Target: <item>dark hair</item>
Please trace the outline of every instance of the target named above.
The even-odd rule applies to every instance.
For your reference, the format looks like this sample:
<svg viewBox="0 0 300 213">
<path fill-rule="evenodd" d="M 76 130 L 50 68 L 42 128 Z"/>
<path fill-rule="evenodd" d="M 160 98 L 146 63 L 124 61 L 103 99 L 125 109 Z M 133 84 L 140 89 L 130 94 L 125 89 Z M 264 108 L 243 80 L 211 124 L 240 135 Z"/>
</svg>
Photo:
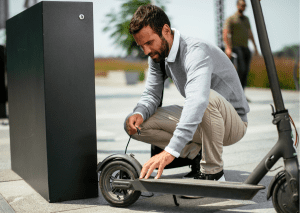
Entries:
<svg viewBox="0 0 300 213">
<path fill-rule="evenodd" d="M 134 14 L 131 20 L 129 30 L 130 34 L 135 34 L 139 32 L 143 27 L 150 26 L 154 32 L 160 36 L 162 36 L 162 29 L 165 24 L 167 24 L 171 29 L 171 25 L 168 17 L 162 9 L 154 5 L 144 5 L 140 6 Z"/>
<path fill-rule="evenodd" d="M 238 5 L 240 1 L 241 3 L 241 1 L 245 3 L 246 3 L 245 0 L 237 0 L 237 5 Z"/>
</svg>

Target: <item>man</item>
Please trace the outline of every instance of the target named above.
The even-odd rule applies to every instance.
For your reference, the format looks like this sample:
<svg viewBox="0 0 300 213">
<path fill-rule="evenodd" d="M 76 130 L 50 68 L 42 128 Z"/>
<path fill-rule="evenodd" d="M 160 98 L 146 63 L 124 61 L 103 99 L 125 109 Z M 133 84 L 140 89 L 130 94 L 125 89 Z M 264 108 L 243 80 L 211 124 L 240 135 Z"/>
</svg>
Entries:
<svg viewBox="0 0 300 213">
<path fill-rule="evenodd" d="M 150 56 L 148 61 L 149 65 L 148 77 L 146 83 L 146 87 L 137 105 L 125 120 L 125 129 L 127 133 L 137 140 L 149 143 L 164 149 L 162 152 L 152 157 L 149 161 L 145 163 L 139 177 L 148 179 L 154 169 L 158 168 L 157 179 L 161 176 L 164 168 L 176 158 L 180 157 L 193 159 L 192 172 L 187 176 L 198 179 L 221 180 L 225 181 L 222 156 L 223 146 L 234 144 L 244 136 L 247 126 L 247 115 L 249 107 L 235 69 L 228 57 L 218 48 L 202 40 L 184 36 L 175 29 L 171 29 L 170 21 L 162 9 L 153 5 L 139 6 L 132 19 L 130 25 L 130 31 L 138 45 L 142 48 L 145 54 Z M 179 91 L 185 98 L 184 106 L 174 106 L 158 107 L 160 103 L 163 89 L 164 75 L 160 65 L 165 67 L 166 75 L 171 78 Z M 141 129 L 141 135 L 136 134 L 137 128 Z M 202 148 L 202 159 L 199 153 Z"/>
<path fill-rule="evenodd" d="M 252 41 L 255 50 L 255 54 L 258 55 L 258 52 L 256 46 L 251 29 L 250 24 L 248 17 L 243 14 L 245 10 L 246 6 L 246 2 L 243 0 L 237 0 L 237 12 L 233 15 L 228 18 L 225 22 L 223 33 L 223 38 L 225 45 L 225 51 L 226 55 L 231 58 L 232 51 L 237 54 L 237 70 L 243 89 L 247 86 L 247 77 L 249 72 L 251 57 L 251 53 L 248 47 L 248 38 Z"/>
</svg>

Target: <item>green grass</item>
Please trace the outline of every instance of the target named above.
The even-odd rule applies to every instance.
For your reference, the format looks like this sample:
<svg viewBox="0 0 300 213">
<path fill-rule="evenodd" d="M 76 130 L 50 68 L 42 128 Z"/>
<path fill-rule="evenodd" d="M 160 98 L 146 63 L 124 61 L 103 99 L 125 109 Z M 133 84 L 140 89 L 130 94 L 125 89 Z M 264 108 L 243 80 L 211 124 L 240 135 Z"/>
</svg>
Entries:
<svg viewBox="0 0 300 213">
<path fill-rule="evenodd" d="M 131 72 L 132 71 L 137 71 L 140 73 L 139 78 L 140 82 L 144 80 L 145 73 L 144 72 L 148 66 L 147 61 L 134 62 L 130 62 L 122 59 L 112 58 L 102 58 L 100 59 L 95 59 L 95 75 L 99 77 L 106 77 L 108 71 L 113 70 L 123 70 Z M 258 56 L 254 56 L 252 59 L 249 73 L 248 78 L 247 86 L 252 87 L 269 88 L 270 86 L 267 74 L 266 68 L 263 57 Z M 294 59 L 288 58 L 274 58 L 275 64 L 280 85 L 281 89 L 295 90 L 295 86 L 293 78 Z M 297 75 L 299 79 L 299 67 Z"/>
<path fill-rule="evenodd" d="M 141 81 L 144 80 L 144 72 L 145 70 L 148 66 L 147 61 L 134 62 L 130 62 L 122 59 L 110 58 L 104 58 L 102 59 L 95 59 L 95 75 L 98 76 L 103 77 L 107 76 L 107 72 L 111 70 L 124 70 L 130 72 L 136 71 L 140 72 L 140 79 Z"/>
<path fill-rule="evenodd" d="M 251 64 L 249 73 L 248 78 L 247 86 L 251 87 L 270 88 L 270 84 L 268 78 L 267 72 L 265 64 L 263 57 L 253 57 Z M 274 60 L 277 72 L 279 82 L 281 89 L 295 90 L 295 86 L 293 76 L 294 63 L 295 63 L 294 59 L 286 58 L 274 58 Z M 299 77 L 299 67 L 298 69 L 298 79 Z"/>
</svg>

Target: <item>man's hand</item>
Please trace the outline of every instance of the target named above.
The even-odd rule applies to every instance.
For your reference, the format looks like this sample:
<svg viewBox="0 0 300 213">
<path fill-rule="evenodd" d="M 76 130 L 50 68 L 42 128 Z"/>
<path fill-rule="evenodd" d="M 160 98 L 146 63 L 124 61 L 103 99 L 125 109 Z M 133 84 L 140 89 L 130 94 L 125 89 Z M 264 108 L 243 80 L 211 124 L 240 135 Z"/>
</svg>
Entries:
<svg viewBox="0 0 300 213">
<path fill-rule="evenodd" d="M 230 58 L 228 59 L 231 59 L 232 49 L 230 48 L 226 48 L 225 51 L 226 55 Z"/>
<path fill-rule="evenodd" d="M 134 135 L 137 131 L 136 127 L 137 128 L 142 129 L 138 126 L 143 123 L 143 119 L 141 115 L 139 114 L 135 114 L 131 116 L 127 119 L 126 124 L 126 129 L 129 135 Z"/>
<path fill-rule="evenodd" d="M 145 179 L 148 179 L 152 173 L 154 169 L 158 168 L 158 172 L 156 177 L 154 178 L 156 179 L 160 178 L 160 177 L 162 174 L 165 167 L 166 166 L 172 162 L 175 158 L 174 156 L 169 153 L 165 151 L 162 151 L 162 152 L 156 155 L 151 158 L 145 163 L 143 167 L 139 178 L 141 179 L 145 177 Z"/>
</svg>

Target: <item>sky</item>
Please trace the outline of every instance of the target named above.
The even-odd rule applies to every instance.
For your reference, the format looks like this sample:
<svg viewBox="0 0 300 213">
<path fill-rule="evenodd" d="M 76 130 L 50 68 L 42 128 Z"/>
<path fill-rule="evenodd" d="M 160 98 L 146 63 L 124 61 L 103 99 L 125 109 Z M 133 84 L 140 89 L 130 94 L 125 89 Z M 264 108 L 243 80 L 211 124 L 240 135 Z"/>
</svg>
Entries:
<svg viewBox="0 0 300 213">
<path fill-rule="evenodd" d="M 177 29 L 180 33 L 188 36 L 197 37 L 206 40 L 211 43 L 217 44 L 215 10 L 215 0 L 168 0 L 166 4 L 166 14 L 170 17 L 172 27 Z M 300 32 L 299 25 L 300 21 L 299 0 L 261 0 L 261 3 L 271 48 L 273 52 L 278 51 L 286 46 L 300 43 Z M 106 20 L 105 15 L 113 9 L 117 12 L 124 0 L 89 0 L 86 2 L 93 2 L 94 28 L 94 45 L 95 57 L 112 57 L 125 56 L 125 51 L 120 47 L 113 44 L 114 40 L 110 38 L 110 33 L 102 31 L 106 24 Z M 260 53 L 259 43 L 252 9 L 250 0 L 246 0 L 247 7 L 244 14 L 249 17 L 252 30 L 256 44 Z M 14 16 L 24 10 L 24 4 L 25 0 L 9 0 L 9 17 Z M 225 18 L 236 12 L 236 0 L 224 0 L 225 12 Z M 0 44 L 4 43 L 4 30 L 0 31 Z M 253 51 L 253 45 L 249 39 L 249 48 Z M 62 0 L 65 1 L 79 1 L 83 2 L 85 0 Z"/>
</svg>

